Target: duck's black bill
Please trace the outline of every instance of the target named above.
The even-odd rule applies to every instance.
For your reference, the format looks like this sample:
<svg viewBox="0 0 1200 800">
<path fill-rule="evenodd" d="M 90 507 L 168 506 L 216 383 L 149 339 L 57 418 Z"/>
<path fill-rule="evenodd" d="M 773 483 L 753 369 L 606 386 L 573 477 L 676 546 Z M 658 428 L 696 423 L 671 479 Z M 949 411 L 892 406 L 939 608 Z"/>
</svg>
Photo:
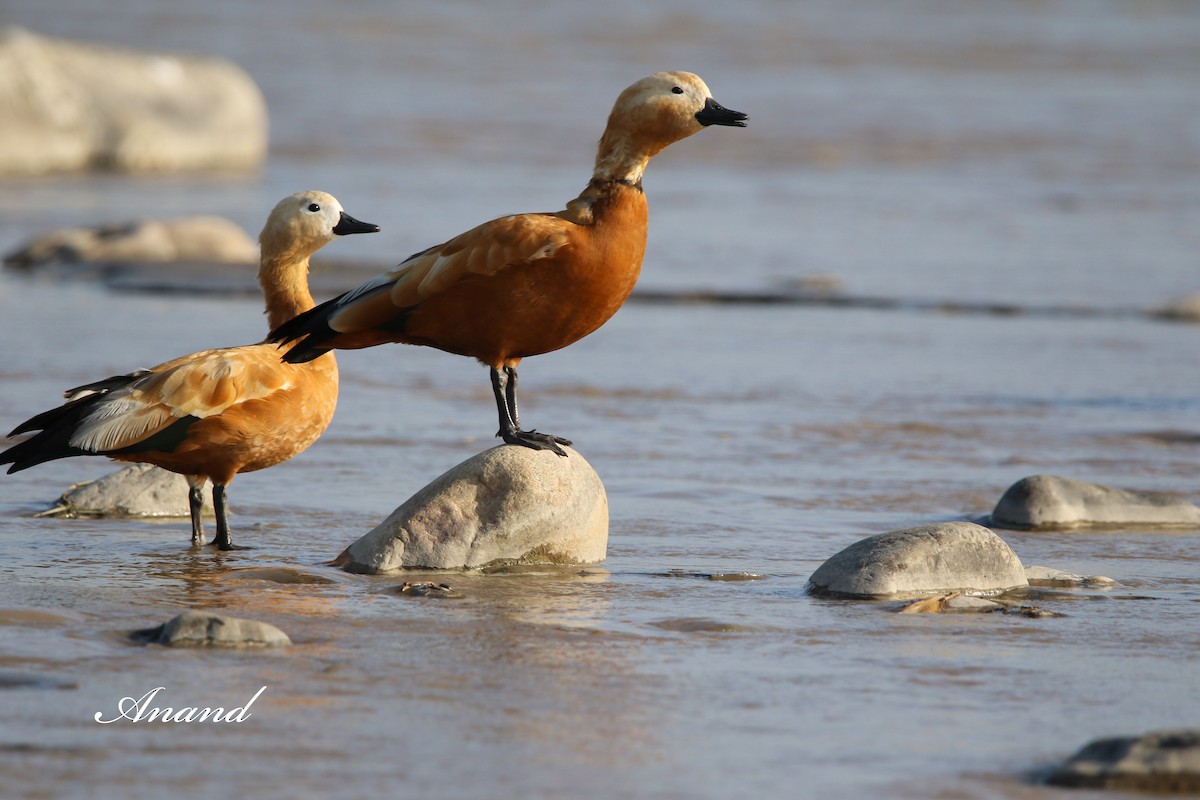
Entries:
<svg viewBox="0 0 1200 800">
<path fill-rule="evenodd" d="M 360 221 L 348 215 L 342 211 L 340 217 L 338 224 L 333 228 L 333 233 L 339 235 L 378 232 L 380 229 L 378 225 Z"/>
<path fill-rule="evenodd" d="M 704 107 L 694 116 L 702 126 L 716 125 L 723 126 L 746 127 L 748 115 L 741 112 L 733 111 L 722 106 L 710 97 L 706 101 Z"/>
</svg>

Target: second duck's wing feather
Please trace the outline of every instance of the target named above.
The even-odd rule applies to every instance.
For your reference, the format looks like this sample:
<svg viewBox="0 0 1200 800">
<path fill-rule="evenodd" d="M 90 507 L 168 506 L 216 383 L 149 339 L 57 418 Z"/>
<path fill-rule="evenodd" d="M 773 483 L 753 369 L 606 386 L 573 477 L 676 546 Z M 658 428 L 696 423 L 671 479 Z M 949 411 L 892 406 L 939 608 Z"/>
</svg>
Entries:
<svg viewBox="0 0 1200 800">
<path fill-rule="evenodd" d="M 280 364 L 276 349 L 268 344 L 206 351 L 169 362 L 142 374 L 135 374 L 128 384 L 96 400 L 70 437 L 70 444 L 83 450 L 101 453 L 131 448 L 183 418 L 202 419 L 218 415 L 235 405 L 267 397 L 292 385 L 291 369 Z"/>
</svg>

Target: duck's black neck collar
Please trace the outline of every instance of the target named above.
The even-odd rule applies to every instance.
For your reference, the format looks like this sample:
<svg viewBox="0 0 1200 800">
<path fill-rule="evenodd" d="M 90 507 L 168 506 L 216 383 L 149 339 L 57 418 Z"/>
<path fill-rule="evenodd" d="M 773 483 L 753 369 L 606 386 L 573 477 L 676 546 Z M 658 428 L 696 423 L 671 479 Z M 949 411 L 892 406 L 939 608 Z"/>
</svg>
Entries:
<svg viewBox="0 0 1200 800">
<path fill-rule="evenodd" d="M 599 178 L 593 177 L 589 183 L 589 188 L 601 189 L 615 185 L 619 185 L 634 189 L 639 192 L 644 191 L 640 177 L 636 182 L 628 179 L 606 178 Z"/>
</svg>

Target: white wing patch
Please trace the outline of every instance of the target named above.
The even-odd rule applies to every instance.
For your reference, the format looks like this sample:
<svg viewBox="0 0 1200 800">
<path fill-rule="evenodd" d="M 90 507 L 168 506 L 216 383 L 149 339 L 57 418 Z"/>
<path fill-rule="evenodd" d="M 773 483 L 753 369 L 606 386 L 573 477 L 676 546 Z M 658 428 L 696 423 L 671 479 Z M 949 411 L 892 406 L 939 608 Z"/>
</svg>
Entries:
<svg viewBox="0 0 1200 800">
<path fill-rule="evenodd" d="M 162 373 L 152 372 L 120 390 L 98 400 L 71 437 L 70 445 L 92 452 L 102 453 L 134 445 L 179 419 L 190 416 L 202 419 L 219 415 L 233 406 L 291 388 L 294 383 L 289 372 L 280 372 L 271 346 L 268 351 L 259 345 L 225 351 L 205 351 L 198 359 L 183 362 Z M 264 360 L 272 368 L 260 369 Z"/>
<path fill-rule="evenodd" d="M 378 289 L 391 283 L 396 273 L 392 272 L 390 273 L 385 273 L 375 277 L 344 294 L 337 302 L 337 307 L 343 307 L 368 294 Z"/>
<path fill-rule="evenodd" d="M 173 416 L 167 407 L 160 405 L 149 405 L 129 397 L 125 397 L 102 402 L 83 420 L 69 441 L 70 445 L 90 452 L 101 453 L 123 448 L 135 444 L 171 422 Z"/>
</svg>

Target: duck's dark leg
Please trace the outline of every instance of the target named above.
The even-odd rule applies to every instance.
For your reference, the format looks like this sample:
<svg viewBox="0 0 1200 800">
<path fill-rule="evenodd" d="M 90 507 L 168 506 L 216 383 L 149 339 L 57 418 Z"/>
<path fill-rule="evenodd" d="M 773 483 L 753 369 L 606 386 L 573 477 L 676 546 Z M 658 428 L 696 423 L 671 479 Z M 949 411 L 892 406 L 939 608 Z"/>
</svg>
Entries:
<svg viewBox="0 0 1200 800">
<path fill-rule="evenodd" d="M 516 395 L 517 379 L 516 369 L 512 367 L 504 367 L 501 371 L 491 367 L 490 374 L 499 417 L 499 429 L 497 436 L 501 437 L 506 443 L 528 447 L 537 450 L 549 450 L 564 457 L 568 454 L 558 445 L 570 445 L 571 441 L 548 434 L 520 430 L 519 426 Z"/>
<path fill-rule="evenodd" d="M 188 497 L 192 531 L 192 547 L 201 547 L 204 543 L 204 531 L 202 518 L 203 504 L 203 493 L 204 483 L 202 479 L 199 484 L 191 484 Z"/>
</svg>

